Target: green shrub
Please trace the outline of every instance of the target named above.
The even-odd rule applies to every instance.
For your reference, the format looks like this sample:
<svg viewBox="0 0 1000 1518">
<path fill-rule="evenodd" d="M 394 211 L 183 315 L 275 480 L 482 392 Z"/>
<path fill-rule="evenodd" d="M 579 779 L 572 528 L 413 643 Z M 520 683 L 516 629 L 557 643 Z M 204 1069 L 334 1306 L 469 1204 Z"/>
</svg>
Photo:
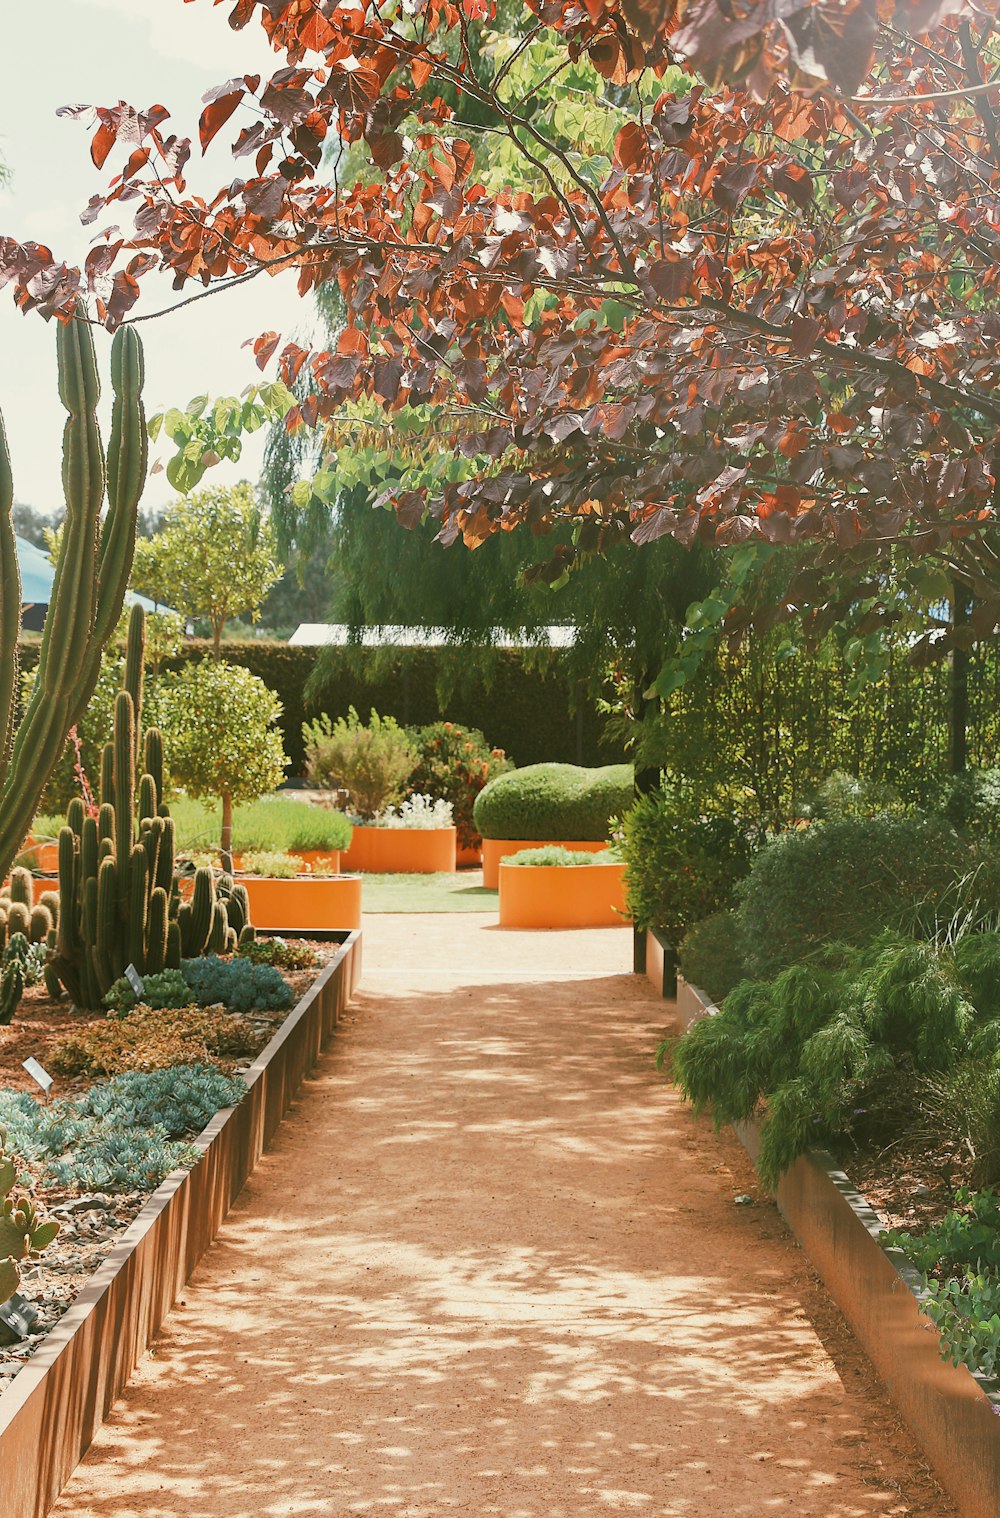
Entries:
<svg viewBox="0 0 1000 1518">
<path fill-rule="evenodd" d="M 160 973 L 148 975 L 142 978 L 143 991 L 141 999 L 144 1005 L 155 1010 L 187 1007 L 191 1002 L 191 993 L 180 971 L 168 969 Z M 103 999 L 103 1004 L 109 1011 L 120 1017 L 130 1013 L 140 1000 L 127 978 L 123 976 L 113 984 Z"/>
<path fill-rule="evenodd" d="M 1000 769 L 972 769 L 946 778 L 932 794 L 932 805 L 948 819 L 954 827 L 973 838 L 995 841 L 1000 837 Z"/>
<path fill-rule="evenodd" d="M 415 730 L 412 734 L 418 753 L 417 763 L 408 781 L 412 792 L 451 802 L 457 833 L 457 844 L 460 849 L 474 850 L 480 848 L 481 838 L 476 828 L 473 815 L 476 798 L 490 781 L 513 768 L 503 751 L 489 746 L 481 731 L 443 720 Z"/>
<path fill-rule="evenodd" d="M 995 1379 L 1000 1373 L 1000 1202 L 993 1191 L 962 1191 L 957 1196 L 958 1209 L 949 1211 L 942 1220 L 916 1235 L 907 1231 L 889 1230 L 880 1235 L 884 1247 L 900 1249 L 922 1273 L 923 1309 L 939 1331 L 942 1358 Z"/>
<path fill-rule="evenodd" d="M 268 964 L 284 970 L 299 971 L 311 968 L 319 963 L 319 955 L 307 944 L 285 940 L 280 937 L 271 937 L 258 939 L 240 945 L 239 956 L 257 964 Z"/>
<path fill-rule="evenodd" d="M 639 929 L 655 928 L 670 943 L 679 945 L 691 927 L 730 904 L 735 884 L 748 868 L 751 848 L 741 828 L 728 816 L 704 812 L 684 787 L 670 787 L 641 796 L 621 820 L 621 849 L 626 865 L 625 876 L 626 904 Z"/>
<path fill-rule="evenodd" d="M 893 787 L 866 779 L 860 779 L 843 771 L 835 771 L 824 780 L 810 799 L 801 809 L 802 815 L 813 820 L 827 820 L 849 818 L 868 818 L 903 812 L 905 807 Z"/>
<path fill-rule="evenodd" d="M 581 866 L 613 862 L 610 850 L 606 849 L 594 852 L 569 849 L 553 845 L 520 851 L 502 858 L 501 863 L 519 866 Z"/>
<path fill-rule="evenodd" d="M 942 1075 L 957 1066 L 982 1020 L 960 982 L 951 955 L 931 944 L 886 937 L 864 950 L 843 950 L 826 963 L 797 964 L 784 969 L 773 982 L 745 980 L 727 996 L 719 1013 L 695 1023 L 673 1048 L 673 1071 L 684 1093 L 700 1111 L 710 1103 L 717 1124 L 762 1116 L 759 1170 L 766 1183 L 774 1186 L 781 1174 L 808 1146 L 841 1140 L 850 1133 L 881 1133 L 911 1107 L 915 1077 Z"/>
<path fill-rule="evenodd" d="M 717 1004 L 746 976 L 745 953 L 739 921 L 734 912 L 718 912 L 696 923 L 688 930 L 679 949 L 679 966 L 686 980 L 706 993 Z"/>
<path fill-rule="evenodd" d="M 750 974 L 768 978 L 831 941 L 859 945 L 869 942 L 885 928 L 933 929 L 959 908 L 954 893 L 960 882 L 973 880 L 980 862 L 973 848 L 943 819 L 926 815 L 880 817 L 844 817 L 777 834 L 756 853 L 746 878 L 737 886 L 738 910 Z M 972 886 L 971 914 L 997 900 L 995 877 L 987 871 Z"/>
<path fill-rule="evenodd" d="M 242 856 L 241 867 L 243 872 L 252 875 L 280 879 L 296 878 L 299 872 L 300 863 L 295 857 L 283 852 L 252 851 Z"/>
<path fill-rule="evenodd" d="M 417 759 L 417 752 L 405 730 L 391 717 L 381 718 L 373 709 L 368 726 L 362 724 L 353 706 L 346 717 L 332 721 L 326 714 L 303 726 L 306 749 L 306 771 L 311 781 L 321 788 L 346 791 L 348 808 L 364 821 L 373 818 L 378 812 L 400 799 Z"/>
<path fill-rule="evenodd" d="M 539 764 L 504 773 L 488 783 L 479 794 L 474 805 L 474 825 L 483 838 L 521 840 L 607 841 L 613 820 L 633 802 L 634 776 L 630 765 L 614 765 L 593 769 L 561 764 Z"/>
<path fill-rule="evenodd" d="M 182 960 L 181 970 L 196 1000 L 203 1006 L 223 1005 L 233 1011 L 268 1010 L 282 1010 L 292 1005 L 293 989 L 276 968 L 267 964 L 255 964 L 245 957 L 223 960 L 213 954 L 194 959 Z"/>
<path fill-rule="evenodd" d="M 233 830 L 242 850 L 285 852 L 330 851 L 346 849 L 350 843 L 351 829 L 349 821 L 342 812 L 281 796 L 234 806 Z M 182 797 L 170 803 L 179 845 L 183 850 L 218 848 L 221 840 L 221 810 L 218 804 Z"/>
</svg>

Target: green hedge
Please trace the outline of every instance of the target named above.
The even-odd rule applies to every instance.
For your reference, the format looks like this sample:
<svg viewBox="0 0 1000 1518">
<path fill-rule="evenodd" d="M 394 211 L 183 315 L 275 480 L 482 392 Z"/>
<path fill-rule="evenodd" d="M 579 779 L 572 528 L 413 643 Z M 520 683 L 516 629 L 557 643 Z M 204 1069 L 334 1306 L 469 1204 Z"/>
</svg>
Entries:
<svg viewBox="0 0 1000 1518">
<path fill-rule="evenodd" d="M 520 840 L 601 841 L 608 838 L 610 819 L 626 812 L 634 800 L 634 775 L 631 765 L 618 765 L 589 769 L 566 764 L 545 763 L 528 766 L 497 777 L 482 790 L 476 800 L 473 814 L 477 831 L 485 838 Z"/>
<path fill-rule="evenodd" d="M 345 716 L 351 706 L 363 714 L 373 709 L 408 726 L 428 725 L 442 718 L 481 730 L 491 745 L 501 748 L 520 765 L 546 760 L 597 764 L 621 755 L 621 748 L 601 746 L 605 722 L 584 699 L 575 710 L 574 690 L 555 655 L 546 668 L 534 667 L 535 656 L 516 650 L 492 651 L 480 675 L 455 680 L 452 670 L 456 656 L 454 649 L 419 649 L 367 651 L 354 648 L 319 649 L 263 640 L 225 641 L 223 657 L 249 669 L 277 692 L 285 710 L 280 724 L 294 774 L 302 771 L 304 759 L 302 722 L 324 711 L 333 718 Z M 178 660 L 204 657 L 210 646 L 205 640 L 189 640 Z"/>
</svg>

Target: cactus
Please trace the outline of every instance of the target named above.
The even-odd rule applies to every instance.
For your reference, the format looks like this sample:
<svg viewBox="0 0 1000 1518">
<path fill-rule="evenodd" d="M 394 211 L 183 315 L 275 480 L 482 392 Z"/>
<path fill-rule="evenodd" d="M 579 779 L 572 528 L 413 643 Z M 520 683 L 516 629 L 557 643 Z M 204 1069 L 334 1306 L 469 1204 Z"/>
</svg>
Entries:
<svg viewBox="0 0 1000 1518">
<path fill-rule="evenodd" d="M 179 922 L 175 919 L 168 922 L 167 942 L 164 968 L 179 970 L 182 958 L 181 933 Z"/>
<path fill-rule="evenodd" d="M 54 925 L 52 914 L 47 906 L 40 902 L 31 911 L 29 923 L 29 935 L 31 943 L 40 943 L 47 942 Z"/>
<path fill-rule="evenodd" d="M 180 906 L 177 919 L 180 928 L 182 957 L 187 958 L 196 957 L 204 952 L 212 930 L 216 894 L 212 870 L 206 866 L 196 869 L 191 901 Z"/>
<path fill-rule="evenodd" d="M 29 869 L 22 867 L 16 867 L 11 871 L 10 886 L 10 901 L 22 904 L 30 910 L 32 905 L 33 896 L 32 885 L 32 876 Z"/>
<path fill-rule="evenodd" d="M 57 891 L 51 890 L 41 893 L 39 898 L 38 905 L 45 907 L 49 911 L 52 921 L 53 928 L 58 925 L 58 919 L 59 897 Z"/>
<path fill-rule="evenodd" d="M 20 935 L 27 939 L 30 933 L 30 913 L 28 908 L 19 902 L 12 902 L 7 913 L 7 927 L 9 935 Z"/>
<path fill-rule="evenodd" d="M 15 956 L 7 960 L 0 975 L 0 1026 L 8 1026 L 16 1013 L 23 995 L 25 984 L 25 964 L 19 957 Z M 0 1218 L 0 1227 L 2 1227 L 2 1218 Z"/>
<path fill-rule="evenodd" d="M 21 1284 L 18 1263 L 44 1250 L 57 1236 L 60 1224 L 56 1221 L 43 1219 L 30 1199 L 12 1197 L 16 1179 L 16 1166 L 4 1152 L 7 1139 L 6 1131 L 0 1127 L 0 1303 L 8 1301 Z"/>
<path fill-rule="evenodd" d="M 16 719 L 19 689 L 17 647 L 20 630 L 21 589 L 12 514 L 14 491 L 6 434 L 0 420 L 0 878 L 7 874 L 36 811 L 41 793 L 73 727 L 85 710 L 96 685 L 103 650 L 119 621 L 134 550 L 137 507 L 146 476 L 146 431 L 141 399 L 142 347 L 134 328 L 121 326 L 112 346 L 112 382 L 115 395 L 107 454 L 102 447 L 97 422 L 99 387 L 93 337 L 82 305 L 73 319 L 58 325 L 57 344 L 60 397 L 68 413 L 63 442 L 63 478 L 67 510 L 34 682 L 19 723 Z M 106 477 L 108 509 L 102 524 Z"/>
<path fill-rule="evenodd" d="M 249 922 L 241 931 L 238 938 L 238 948 L 242 948 L 257 941 L 257 931 Z"/>
<path fill-rule="evenodd" d="M 126 685 L 116 697 L 113 738 L 103 752 L 101 802 L 97 818 L 85 817 L 79 827 L 63 827 L 59 841 L 59 906 L 56 955 L 52 967 L 78 1007 L 97 1011 L 107 990 L 132 962 L 140 975 L 150 968 L 162 968 L 167 946 L 167 897 L 173 886 L 174 836 L 172 819 L 161 816 L 161 799 L 154 776 L 136 776 L 136 757 L 141 714 L 141 658 L 144 618 L 141 608 L 134 608 L 130 617 Z M 157 740 L 150 746 L 155 757 Z"/>
</svg>

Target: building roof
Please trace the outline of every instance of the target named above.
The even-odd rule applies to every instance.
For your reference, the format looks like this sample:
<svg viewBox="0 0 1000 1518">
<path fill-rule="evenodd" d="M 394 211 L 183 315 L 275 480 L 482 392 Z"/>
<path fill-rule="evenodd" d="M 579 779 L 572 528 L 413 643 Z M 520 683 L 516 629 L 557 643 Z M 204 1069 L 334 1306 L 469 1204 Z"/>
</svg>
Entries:
<svg viewBox="0 0 1000 1518">
<path fill-rule="evenodd" d="M 55 572 L 46 552 L 21 536 L 16 536 L 16 543 L 21 582 L 22 606 L 48 606 Z M 149 611 L 170 609 L 165 607 L 159 607 L 150 599 L 133 592 L 128 592 L 126 599 L 127 605 L 140 604 Z"/>
<path fill-rule="evenodd" d="M 454 634 L 443 628 L 418 626 L 386 625 L 354 629 L 347 624 L 301 623 L 289 640 L 290 644 L 301 646 L 347 646 L 350 642 L 365 647 L 397 647 L 404 648 L 439 647 L 457 643 Z M 488 641 L 490 646 L 501 648 L 518 648 L 540 644 L 552 648 L 569 648 L 575 643 L 576 633 L 572 626 L 551 625 L 532 632 L 513 633 L 495 628 Z"/>
</svg>

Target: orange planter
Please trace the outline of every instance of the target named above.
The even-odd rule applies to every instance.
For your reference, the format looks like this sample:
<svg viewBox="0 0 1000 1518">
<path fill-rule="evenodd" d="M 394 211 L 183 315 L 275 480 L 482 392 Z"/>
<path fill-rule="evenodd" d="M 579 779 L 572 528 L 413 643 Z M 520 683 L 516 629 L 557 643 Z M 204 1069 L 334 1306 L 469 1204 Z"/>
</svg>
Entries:
<svg viewBox="0 0 1000 1518">
<path fill-rule="evenodd" d="M 477 868 L 481 866 L 483 856 L 481 846 L 477 848 L 457 848 L 456 863 L 458 869 L 471 868 Z"/>
<path fill-rule="evenodd" d="M 33 904 L 37 904 L 42 894 L 52 891 L 58 893 L 59 887 L 58 874 L 33 874 L 32 885 L 32 894 Z"/>
<path fill-rule="evenodd" d="M 607 847 L 606 841 L 520 840 L 483 839 L 483 888 L 494 890 L 498 889 L 500 860 L 505 856 L 529 849 L 554 846 L 576 851 L 597 852 Z"/>
<path fill-rule="evenodd" d="M 291 850 L 292 856 L 301 861 L 305 872 L 316 874 L 336 874 L 340 873 L 341 857 L 340 851 L 304 850 Z"/>
<path fill-rule="evenodd" d="M 303 875 L 289 879 L 244 875 L 239 877 L 249 895 L 251 920 L 255 927 L 275 931 L 323 929 L 351 929 L 359 927 L 361 922 L 361 879 L 358 875 L 320 876 Z"/>
<path fill-rule="evenodd" d="M 23 860 L 26 866 L 34 872 L 52 873 L 58 869 L 58 845 L 50 842 L 32 842 L 24 847 Z"/>
<path fill-rule="evenodd" d="M 624 915 L 623 863 L 610 863 L 576 866 L 546 866 L 503 864 L 499 867 L 499 919 L 501 927 L 537 929 L 558 929 L 627 926 L 629 921 Z"/>
<path fill-rule="evenodd" d="M 360 825 L 354 826 L 350 846 L 342 855 L 344 869 L 371 873 L 433 873 L 454 872 L 456 868 L 456 827 L 433 829 L 387 828 Z"/>
</svg>

